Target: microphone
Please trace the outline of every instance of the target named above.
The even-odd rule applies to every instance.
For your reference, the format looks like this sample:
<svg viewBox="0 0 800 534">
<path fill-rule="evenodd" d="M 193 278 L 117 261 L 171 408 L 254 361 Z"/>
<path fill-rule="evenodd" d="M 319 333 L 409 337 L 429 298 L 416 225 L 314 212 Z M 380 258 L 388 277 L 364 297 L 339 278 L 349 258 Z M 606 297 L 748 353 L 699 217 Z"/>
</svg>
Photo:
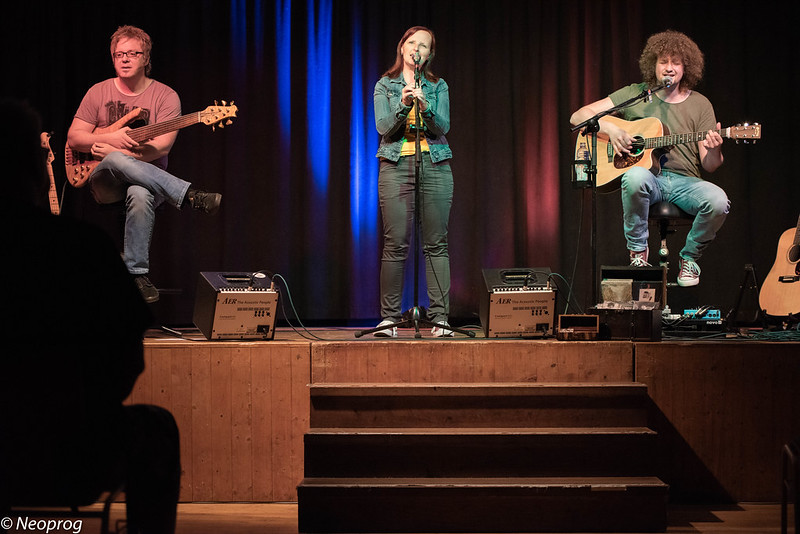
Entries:
<svg viewBox="0 0 800 534">
<path fill-rule="evenodd" d="M 669 76 L 664 76 L 660 81 L 661 85 L 653 89 L 647 89 L 647 99 L 648 103 L 652 103 L 652 95 L 653 93 L 665 88 L 669 88 L 673 83 L 673 77 Z"/>
<path fill-rule="evenodd" d="M 414 54 L 415 72 L 415 87 L 419 87 L 420 81 L 420 55 L 418 51 L 417 50 Z"/>
</svg>

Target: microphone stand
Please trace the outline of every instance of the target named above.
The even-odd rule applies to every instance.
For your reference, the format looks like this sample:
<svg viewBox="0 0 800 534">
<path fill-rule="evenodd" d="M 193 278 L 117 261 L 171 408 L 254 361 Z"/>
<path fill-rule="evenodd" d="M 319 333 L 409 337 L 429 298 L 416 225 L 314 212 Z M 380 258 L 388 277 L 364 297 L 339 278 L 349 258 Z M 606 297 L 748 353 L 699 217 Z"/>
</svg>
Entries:
<svg viewBox="0 0 800 534">
<path fill-rule="evenodd" d="M 597 192 L 596 186 L 597 168 L 597 135 L 599 131 L 599 119 L 605 116 L 616 112 L 632 105 L 649 97 L 654 93 L 671 86 L 672 83 L 666 81 L 652 89 L 646 89 L 641 94 L 607 110 L 601 112 L 581 123 L 572 127 L 571 131 L 583 130 L 582 135 L 591 136 L 591 145 L 589 161 L 586 165 L 587 180 L 591 188 L 592 208 L 591 232 L 592 272 L 592 294 L 594 299 L 599 299 L 597 288 Z"/>
<path fill-rule="evenodd" d="M 435 327 L 461 333 L 474 338 L 476 333 L 423 319 L 419 303 L 419 256 L 421 219 L 420 221 L 421 181 L 421 174 L 422 156 L 420 135 L 422 131 L 421 112 L 419 99 L 415 97 L 415 195 L 413 216 L 414 272 L 414 305 L 408 313 L 409 318 L 393 324 L 370 329 L 356 333 L 355 337 L 360 337 L 366 334 L 382 330 L 394 328 L 407 328 L 413 326 L 415 330 L 415 338 L 421 338 L 420 326 Z M 415 55 L 415 88 L 420 88 L 420 73 L 419 56 Z"/>
</svg>

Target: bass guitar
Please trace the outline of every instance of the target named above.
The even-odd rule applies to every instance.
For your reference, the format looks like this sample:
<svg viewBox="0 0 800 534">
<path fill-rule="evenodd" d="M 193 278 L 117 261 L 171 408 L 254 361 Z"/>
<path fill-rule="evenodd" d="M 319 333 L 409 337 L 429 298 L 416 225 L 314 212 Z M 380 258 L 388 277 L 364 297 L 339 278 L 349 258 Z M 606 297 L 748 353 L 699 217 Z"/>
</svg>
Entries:
<svg viewBox="0 0 800 534">
<path fill-rule="evenodd" d="M 177 117 L 163 122 L 131 129 L 126 133 L 135 141 L 140 143 L 167 133 L 200 123 L 212 126 L 223 127 L 227 124 L 231 124 L 231 118 L 235 117 L 238 110 L 232 101 L 230 106 L 223 101 L 221 106 L 216 104 L 208 107 L 204 110 Z M 99 162 L 89 153 L 75 151 L 67 144 L 65 151 L 65 161 L 67 172 L 67 180 L 73 187 L 82 187 L 86 182 Z M 103 128 L 96 128 L 93 133 L 104 133 L 116 131 L 126 126 L 139 117 L 142 112 L 141 108 L 136 108 L 110 126 Z"/>
<path fill-rule="evenodd" d="M 759 295 L 759 305 L 767 315 L 781 317 L 800 314 L 800 217 L 796 228 L 787 229 L 781 236 L 778 243 L 776 260 L 763 283 Z"/>
<path fill-rule="evenodd" d="M 46 163 L 50 183 L 48 192 L 50 212 L 54 215 L 60 215 L 60 206 L 57 193 L 52 165 L 55 158 L 49 143 L 51 135 L 46 132 L 42 132 L 40 136 L 41 146 L 47 152 Z"/>
<path fill-rule="evenodd" d="M 612 116 L 607 116 L 603 119 L 614 123 L 634 138 L 633 147 L 630 154 L 617 155 L 607 136 L 601 133 L 597 134 L 597 170 L 596 187 L 601 190 L 613 191 L 619 187 L 619 178 L 630 169 L 637 166 L 645 168 L 657 175 L 660 171 L 659 160 L 662 154 L 673 146 L 703 141 L 708 131 L 678 134 L 669 134 L 668 130 L 659 119 L 651 117 L 632 121 L 628 121 Z M 754 123 L 714 130 L 724 138 L 747 141 L 755 141 L 761 138 L 761 124 Z M 576 162 L 581 162 L 576 172 L 585 173 L 586 164 L 584 162 L 589 160 L 588 138 L 579 135 L 576 145 L 575 158 Z"/>
</svg>

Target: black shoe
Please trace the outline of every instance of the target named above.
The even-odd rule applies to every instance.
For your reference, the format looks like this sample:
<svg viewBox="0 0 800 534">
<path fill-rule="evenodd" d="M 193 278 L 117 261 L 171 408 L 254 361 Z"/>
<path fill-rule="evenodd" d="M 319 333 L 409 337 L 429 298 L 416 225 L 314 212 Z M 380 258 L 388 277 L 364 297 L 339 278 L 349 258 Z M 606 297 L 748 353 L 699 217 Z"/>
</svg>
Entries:
<svg viewBox="0 0 800 534">
<path fill-rule="evenodd" d="M 191 189 L 187 193 L 187 198 L 191 207 L 212 215 L 216 213 L 219 209 L 221 202 L 222 195 L 218 193 L 209 193 L 201 190 Z"/>
<path fill-rule="evenodd" d="M 153 303 L 159 300 L 159 292 L 146 276 L 142 275 L 135 275 L 134 281 L 142 296 L 146 303 Z"/>
</svg>

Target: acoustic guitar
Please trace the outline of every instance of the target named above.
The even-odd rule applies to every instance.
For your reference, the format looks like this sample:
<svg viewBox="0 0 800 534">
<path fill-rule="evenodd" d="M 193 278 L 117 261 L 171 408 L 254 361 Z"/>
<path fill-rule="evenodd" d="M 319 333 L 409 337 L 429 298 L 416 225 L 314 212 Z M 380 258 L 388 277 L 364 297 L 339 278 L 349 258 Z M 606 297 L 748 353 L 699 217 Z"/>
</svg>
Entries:
<svg viewBox="0 0 800 534">
<path fill-rule="evenodd" d="M 227 124 L 231 124 L 231 118 L 236 116 L 238 109 L 232 102 L 229 106 L 223 101 L 223 105 L 212 105 L 203 110 L 178 117 L 163 122 L 131 129 L 126 133 L 135 141 L 140 143 L 167 133 L 200 123 L 212 126 L 223 127 Z M 67 172 L 67 180 L 73 187 L 83 187 L 99 162 L 91 154 L 72 150 L 68 144 L 65 150 L 65 161 Z M 116 131 L 126 126 L 138 118 L 142 112 L 141 108 L 136 108 L 108 127 L 95 129 L 93 133 L 104 133 Z"/>
<path fill-rule="evenodd" d="M 800 314 L 800 217 L 796 228 L 787 229 L 779 238 L 776 258 L 774 263 L 762 285 L 759 295 L 759 305 L 767 315 L 781 317 Z"/>
<path fill-rule="evenodd" d="M 51 135 L 46 132 L 42 132 L 40 136 L 41 144 L 42 148 L 47 151 L 46 164 L 50 182 L 48 195 L 49 197 L 49 204 L 50 210 L 53 215 L 60 215 L 60 206 L 57 193 L 52 165 L 55 158 L 49 143 Z"/>
<path fill-rule="evenodd" d="M 660 170 L 659 160 L 662 154 L 673 146 L 703 141 L 708 131 L 678 134 L 669 134 L 668 128 L 657 118 L 645 118 L 633 121 L 628 121 L 612 116 L 607 116 L 603 119 L 612 122 L 623 129 L 634 138 L 633 147 L 630 154 L 617 155 L 607 136 L 601 133 L 597 134 L 597 170 L 596 187 L 601 190 L 612 191 L 620 187 L 619 178 L 630 169 L 638 166 L 649 170 L 654 174 L 658 174 Z M 714 130 L 724 138 L 747 141 L 755 141 L 761 138 L 761 124 L 754 123 Z M 575 162 L 589 161 L 589 140 L 583 136 L 579 136 L 576 145 Z M 576 172 L 585 174 L 586 164 L 581 162 L 576 168 Z"/>
</svg>

